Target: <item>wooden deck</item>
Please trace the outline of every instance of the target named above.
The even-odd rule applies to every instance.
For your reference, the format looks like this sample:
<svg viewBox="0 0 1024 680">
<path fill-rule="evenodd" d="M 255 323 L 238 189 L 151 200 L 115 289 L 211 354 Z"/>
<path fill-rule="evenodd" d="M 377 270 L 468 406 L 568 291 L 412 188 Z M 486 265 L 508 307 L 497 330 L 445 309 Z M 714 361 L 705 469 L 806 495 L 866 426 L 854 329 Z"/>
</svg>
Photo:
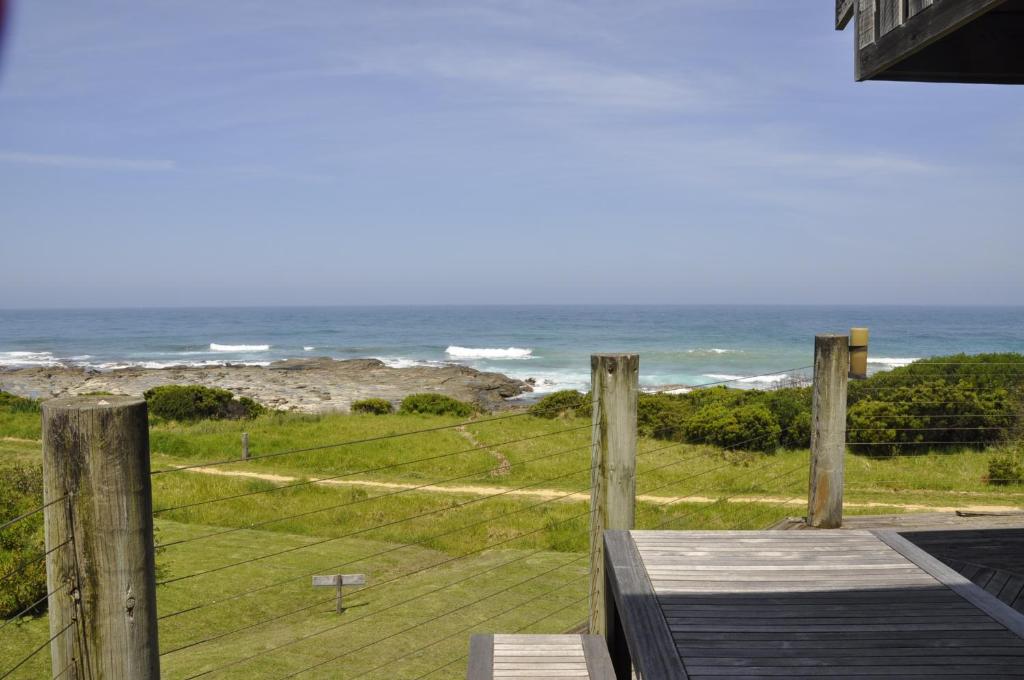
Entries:
<svg viewBox="0 0 1024 680">
<path fill-rule="evenodd" d="M 1024 673 L 1024 617 L 894 531 L 852 529 L 787 532 L 757 531 L 668 532 L 660 531 L 605 532 L 609 590 L 613 597 L 609 645 L 616 668 L 623 669 L 623 655 L 629 655 L 642 678 L 863 677 L 1021 678 Z"/>
<path fill-rule="evenodd" d="M 1024 613 L 1024 513 L 985 514 L 933 513 L 917 513 L 913 514 L 847 517 L 844 521 L 844 529 L 892 529 L 1019 612 Z M 778 524 L 776 528 L 802 530 L 807 528 L 802 519 L 794 518 Z"/>
</svg>

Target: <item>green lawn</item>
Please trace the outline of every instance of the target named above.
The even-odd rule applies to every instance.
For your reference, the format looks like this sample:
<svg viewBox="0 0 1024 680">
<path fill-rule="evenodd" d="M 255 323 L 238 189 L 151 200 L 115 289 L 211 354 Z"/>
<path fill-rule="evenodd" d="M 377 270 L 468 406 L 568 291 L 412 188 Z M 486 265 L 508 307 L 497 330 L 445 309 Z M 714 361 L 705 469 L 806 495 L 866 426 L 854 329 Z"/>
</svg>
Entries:
<svg viewBox="0 0 1024 680">
<path fill-rule="evenodd" d="M 209 678 L 281 677 L 311 666 L 301 677 L 415 678 L 452 660 L 431 677 L 464 677 L 464 655 L 471 632 L 559 632 L 585 619 L 588 503 L 569 493 L 589 491 L 589 421 L 521 417 L 471 424 L 464 431 L 447 430 L 221 465 L 217 469 L 283 475 L 300 482 L 313 477 L 353 481 L 486 487 L 482 492 L 441 493 L 418 489 L 310 484 L 279 490 L 281 483 L 176 470 L 154 476 L 154 502 L 157 512 L 160 623 L 164 678 L 185 678 L 210 669 Z M 732 452 L 646 439 L 641 441 L 637 493 L 656 497 L 638 503 L 637 525 L 646 528 L 762 528 L 788 515 L 800 515 L 806 492 L 807 451 L 785 451 L 770 455 Z M 454 424 L 454 419 L 422 416 L 272 416 L 245 423 L 157 424 L 152 431 L 153 467 L 159 470 L 239 457 L 241 431 L 249 432 L 253 456 Z M 1024 488 L 989 486 L 984 482 L 989 454 L 969 451 L 887 459 L 847 456 L 848 513 L 900 512 L 904 506 L 1024 505 Z M 0 464 L 39 462 L 38 427 L 21 413 L 0 422 L 0 443 Z M 0 632 L 0 673 L 48 638 L 45 617 L 9 625 Z M 345 597 L 351 607 L 341 616 L 334 612 L 331 590 L 310 588 L 311 573 L 367 573 L 370 585 Z M 49 660 L 45 650 L 12 677 L 34 678 L 47 674 Z M 510 490 L 549 493 L 545 495 L 515 495 Z M 859 508 L 857 503 L 878 503 L 881 507 Z"/>
</svg>

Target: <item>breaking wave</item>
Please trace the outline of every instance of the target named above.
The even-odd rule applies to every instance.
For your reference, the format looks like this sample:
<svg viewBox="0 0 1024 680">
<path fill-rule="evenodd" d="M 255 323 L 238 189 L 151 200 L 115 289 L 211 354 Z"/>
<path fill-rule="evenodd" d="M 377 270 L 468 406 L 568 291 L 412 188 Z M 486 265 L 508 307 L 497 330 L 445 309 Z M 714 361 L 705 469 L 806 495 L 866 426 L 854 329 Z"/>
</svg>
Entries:
<svg viewBox="0 0 1024 680">
<path fill-rule="evenodd" d="M 445 351 L 448 356 L 457 359 L 532 359 L 532 349 L 511 347 L 505 348 L 475 348 L 456 346 L 453 345 L 448 347 Z"/>
</svg>

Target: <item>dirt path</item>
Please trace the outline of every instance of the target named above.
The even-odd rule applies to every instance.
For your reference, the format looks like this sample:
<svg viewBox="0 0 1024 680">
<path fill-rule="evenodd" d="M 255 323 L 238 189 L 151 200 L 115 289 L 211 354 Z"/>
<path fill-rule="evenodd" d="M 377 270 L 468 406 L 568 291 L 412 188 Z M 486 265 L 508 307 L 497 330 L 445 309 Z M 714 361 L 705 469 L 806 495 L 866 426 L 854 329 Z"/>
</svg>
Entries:
<svg viewBox="0 0 1024 680">
<path fill-rule="evenodd" d="M 389 490 L 414 490 L 430 493 L 464 494 L 484 496 L 495 495 L 536 498 L 569 502 L 589 501 L 590 492 L 569 492 L 561 490 L 540 488 L 512 489 L 475 485 L 440 486 L 393 482 L 307 478 L 313 483 L 328 486 L 375 488 Z M 744 495 L 724 499 L 715 497 L 688 495 L 684 497 L 647 495 L 642 494 L 637 496 L 638 501 L 661 505 L 672 505 L 678 503 L 713 503 L 721 501 L 736 503 L 758 502 L 796 507 L 805 507 L 806 499 L 770 496 Z M 958 510 L 976 512 L 1008 512 L 1021 510 L 1021 506 L 987 505 L 944 506 L 881 502 L 857 502 L 845 501 L 844 506 L 848 508 L 898 508 L 909 511 L 953 512 Z M 225 470 L 209 467 L 187 468 L 189 472 L 221 476 L 255 479 L 284 484 L 305 481 L 302 478 L 255 472 Z"/>
<path fill-rule="evenodd" d="M 488 473 L 494 478 L 509 475 L 512 468 L 510 461 L 499 450 L 487 446 L 486 450 L 497 459 L 498 465 Z M 475 448 L 479 448 L 484 449 L 485 445 L 463 426 L 460 426 L 455 429 L 461 436 Z"/>
</svg>

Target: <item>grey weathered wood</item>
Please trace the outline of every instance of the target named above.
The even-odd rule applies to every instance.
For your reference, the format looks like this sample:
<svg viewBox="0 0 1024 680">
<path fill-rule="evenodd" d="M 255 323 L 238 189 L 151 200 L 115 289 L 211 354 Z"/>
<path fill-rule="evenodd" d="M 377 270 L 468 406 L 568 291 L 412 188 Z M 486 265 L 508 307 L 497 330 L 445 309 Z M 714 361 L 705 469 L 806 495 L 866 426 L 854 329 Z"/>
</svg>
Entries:
<svg viewBox="0 0 1024 680">
<path fill-rule="evenodd" d="M 589 677 L 595 680 L 615 680 L 616 676 L 605 640 L 597 635 L 581 635 Z"/>
<path fill-rule="evenodd" d="M 836 13 L 835 24 L 836 30 L 843 30 L 854 16 L 854 8 L 855 0 L 836 0 Z"/>
<path fill-rule="evenodd" d="M 908 0 L 907 15 L 907 19 L 911 18 L 920 12 L 931 6 L 933 0 Z"/>
<path fill-rule="evenodd" d="M 690 677 L 970 677 L 1019 677 L 1024 655 L 1024 637 L 1014 631 L 1024 627 L 1024 616 L 1004 605 L 941 563 L 906 543 L 905 554 L 867 530 L 818 530 L 803 532 L 712 532 L 630 532 L 638 557 L 631 571 L 650 587 L 681 662 Z M 653 657 L 666 654 L 636 641 L 628 611 L 620 613 L 638 672 Z M 808 555 L 807 547 L 819 550 L 814 556 L 840 559 L 817 570 L 779 560 L 783 557 Z M 1000 593 L 1009 586 L 1009 577 L 997 584 Z M 608 559 L 624 551 L 608 546 Z M 610 568 L 609 572 L 617 583 L 624 575 Z M 657 636 L 640 627 L 642 639 Z M 606 540 L 613 540 L 616 532 L 608 532 Z M 903 540 L 893 533 L 893 545 Z M 972 540 L 988 546 L 980 536 Z M 806 538 L 788 540 L 798 533 Z M 730 543 L 742 550 L 728 550 Z"/>
<path fill-rule="evenodd" d="M 493 668 L 494 636 L 480 634 L 471 636 L 468 662 L 467 680 L 493 680 Z"/>
<path fill-rule="evenodd" d="M 496 634 L 492 635 L 475 635 L 471 637 L 467 679 L 472 680 L 491 680 L 495 678 L 530 678 L 567 677 L 588 678 L 595 680 L 616 680 L 610 659 L 602 637 L 591 635 L 569 634 L 558 635 Z"/>
<path fill-rule="evenodd" d="M 366 579 L 364 574 L 337 574 L 333 575 L 316 575 L 312 576 L 312 587 L 332 587 L 336 588 L 336 612 L 340 614 L 344 611 L 343 600 L 343 586 L 365 585 Z"/>
<path fill-rule="evenodd" d="M 605 636 L 605 603 L 608 596 L 604 591 L 605 569 L 603 534 L 608 529 L 630 529 L 634 527 L 635 506 L 638 383 L 639 379 L 639 356 L 635 354 L 596 354 L 591 357 L 592 371 L 593 421 L 590 547 L 590 588 L 589 633 Z"/>
<path fill-rule="evenodd" d="M 875 15 L 868 16 L 866 5 L 871 5 L 878 0 L 859 0 L 859 14 L 857 20 L 859 34 L 856 73 L 857 80 L 871 79 L 880 76 L 891 68 L 1004 3 L 1006 0 L 934 0 L 926 11 L 917 11 L 912 18 L 904 23 L 902 30 L 895 30 L 881 36 L 868 27 L 869 23 L 877 24 Z M 918 74 L 896 79 L 928 79 L 926 70 L 922 69 Z M 988 81 L 973 79 L 968 82 L 1020 82 L 1016 79 L 1005 80 L 994 78 Z M 941 77 L 942 80 L 955 80 L 955 72 Z M 966 53 L 961 63 L 970 62 L 971 56 Z M 1006 66 L 1013 66 L 1013 60 L 1004 60 Z M 972 47 L 985 48 L 982 44 L 976 43 Z M 1006 45 L 1013 45 L 1012 39 Z"/>
<path fill-rule="evenodd" d="M 679 657 L 667 622 L 659 604 L 652 585 L 646 574 L 640 554 L 628 531 L 607 531 L 604 535 L 606 565 L 610 594 L 614 599 L 614 604 L 637 674 L 645 680 L 685 680 L 689 677 Z M 628 680 L 630 676 L 619 672 L 619 680 Z"/>
<path fill-rule="evenodd" d="M 849 360 L 849 339 L 843 335 L 819 335 L 815 337 L 814 377 L 812 408 L 811 452 L 807 524 L 816 528 L 837 528 L 842 524 L 847 392 Z"/>
<path fill-rule="evenodd" d="M 878 10 L 879 14 L 879 35 L 883 36 L 901 25 L 903 21 L 903 4 L 904 0 L 879 0 Z"/>
<path fill-rule="evenodd" d="M 246 460 L 250 458 L 249 445 L 249 436 L 247 432 L 243 432 L 241 436 L 242 444 L 242 459 Z"/>
<path fill-rule="evenodd" d="M 45 522 L 47 579 L 50 591 L 49 616 L 51 635 L 73 622 L 74 635 L 60 635 L 51 644 L 52 668 L 73 667 L 71 678 L 128 678 L 146 680 L 159 678 L 155 572 L 147 408 L 144 400 L 132 397 L 66 397 L 42 403 L 44 498 L 46 502 L 67 496 L 69 501 L 46 507 Z"/>
<path fill-rule="evenodd" d="M 876 6 L 877 0 L 857 0 L 855 29 L 856 33 L 855 46 L 862 49 L 875 42 L 877 35 L 877 13 Z M 855 63 L 859 64 L 859 59 Z M 858 72 L 858 81 L 860 75 Z"/>
<path fill-rule="evenodd" d="M 962 597 L 1019 637 L 1024 640 L 1024 616 L 990 593 L 979 587 L 934 557 L 895 532 L 890 530 L 878 530 L 873 532 L 881 540 Z"/>
</svg>

